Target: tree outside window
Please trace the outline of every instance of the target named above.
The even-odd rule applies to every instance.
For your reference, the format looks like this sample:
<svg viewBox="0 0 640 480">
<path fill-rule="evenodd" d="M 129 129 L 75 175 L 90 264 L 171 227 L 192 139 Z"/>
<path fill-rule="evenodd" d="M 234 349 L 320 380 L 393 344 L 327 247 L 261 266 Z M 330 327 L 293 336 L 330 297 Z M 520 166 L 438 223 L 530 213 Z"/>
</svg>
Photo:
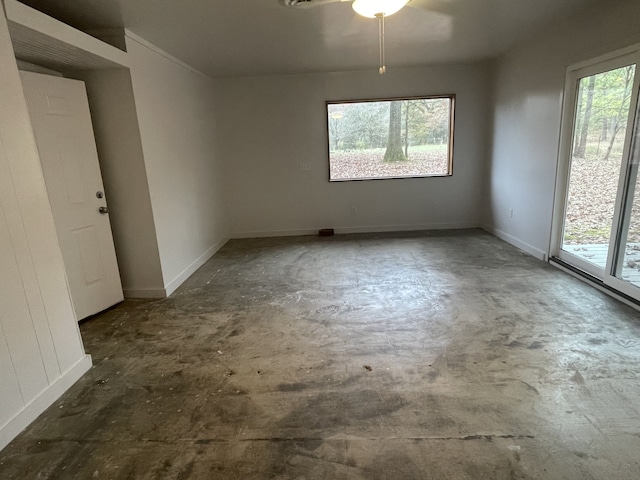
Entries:
<svg viewBox="0 0 640 480">
<path fill-rule="evenodd" d="M 330 172 L 330 181 L 336 181 L 414 177 L 447 176 L 452 174 L 452 162 L 454 95 L 403 99 L 338 102 L 327 102 Z"/>
</svg>

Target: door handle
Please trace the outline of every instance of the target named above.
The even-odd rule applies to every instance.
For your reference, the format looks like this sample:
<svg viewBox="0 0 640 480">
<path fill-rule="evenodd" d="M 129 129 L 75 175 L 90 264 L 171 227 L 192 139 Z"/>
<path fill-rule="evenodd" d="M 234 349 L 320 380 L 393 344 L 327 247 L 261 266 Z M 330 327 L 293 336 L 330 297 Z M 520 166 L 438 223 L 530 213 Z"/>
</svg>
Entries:
<svg viewBox="0 0 640 480">
<path fill-rule="evenodd" d="M 99 213 L 101 214 L 105 214 L 109 213 L 108 207 L 102 206 L 103 207 L 99 207 Z"/>
</svg>

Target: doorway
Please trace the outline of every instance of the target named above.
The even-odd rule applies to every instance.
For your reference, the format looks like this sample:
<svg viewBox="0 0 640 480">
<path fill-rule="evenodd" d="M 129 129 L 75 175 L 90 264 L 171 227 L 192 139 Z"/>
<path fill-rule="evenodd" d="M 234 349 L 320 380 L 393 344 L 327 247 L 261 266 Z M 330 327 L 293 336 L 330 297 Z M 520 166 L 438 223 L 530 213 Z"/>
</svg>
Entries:
<svg viewBox="0 0 640 480">
<path fill-rule="evenodd" d="M 569 69 L 567 74 L 560 154 L 555 217 L 552 244 L 552 255 L 620 292 L 640 301 L 640 192 L 636 194 L 640 153 L 638 99 L 640 48 L 636 48 Z"/>
</svg>

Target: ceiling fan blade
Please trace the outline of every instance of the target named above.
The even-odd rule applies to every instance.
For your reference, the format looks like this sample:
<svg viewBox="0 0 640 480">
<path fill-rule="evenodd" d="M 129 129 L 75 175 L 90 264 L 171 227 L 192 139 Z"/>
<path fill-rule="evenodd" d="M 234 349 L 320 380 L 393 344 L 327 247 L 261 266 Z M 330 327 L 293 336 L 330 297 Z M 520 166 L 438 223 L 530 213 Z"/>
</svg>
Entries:
<svg viewBox="0 0 640 480">
<path fill-rule="evenodd" d="M 351 1 L 353 0 L 280 0 L 284 6 L 299 9 L 303 9 L 312 8 L 321 5 L 332 3 L 338 3 Z"/>
</svg>

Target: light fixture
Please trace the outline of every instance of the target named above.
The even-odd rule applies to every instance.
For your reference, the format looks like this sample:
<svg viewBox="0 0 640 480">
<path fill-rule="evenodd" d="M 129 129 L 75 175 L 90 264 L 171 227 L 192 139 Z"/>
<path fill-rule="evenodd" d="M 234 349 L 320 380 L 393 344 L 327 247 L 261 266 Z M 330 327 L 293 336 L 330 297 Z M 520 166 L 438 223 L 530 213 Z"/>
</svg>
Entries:
<svg viewBox="0 0 640 480">
<path fill-rule="evenodd" d="M 355 0 L 351 7 L 360 15 L 369 18 L 377 18 L 379 30 L 379 54 L 380 58 L 379 75 L 383 76 L 386 72 L 385 59 L 384 18 L 397 12 L 405 6 L 411 0 Z"/>
<path fill-rule="evenodd" d="M 409 0 L 355 0 L 352 5 L 352 7 L 356 12 L 362 16 L 370 18 L 375 18 L 380 15 L 385 16 L 389 16 L 397 12 L 407 4 Z"/>
</svg>

